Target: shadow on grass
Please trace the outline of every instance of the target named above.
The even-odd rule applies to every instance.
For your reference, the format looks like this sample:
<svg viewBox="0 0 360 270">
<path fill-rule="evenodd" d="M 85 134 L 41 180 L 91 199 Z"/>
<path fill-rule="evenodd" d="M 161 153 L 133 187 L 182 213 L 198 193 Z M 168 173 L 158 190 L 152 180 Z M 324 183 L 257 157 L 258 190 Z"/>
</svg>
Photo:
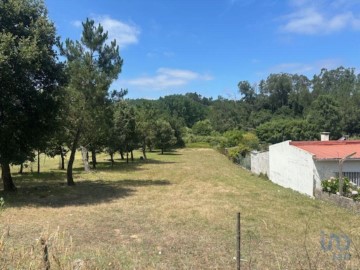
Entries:
<svg viewBox="0 0 360 270">
<path fill-rule="evenodd" d="M 165 150 L 163 154 L 162 155 L 161 151 L 155 151 L 152 153 L 158 153 L 159 155 L 168 156 L 178 156 L 183 155 L 176 150 Z"/>
<path fill-rule="evenodd" d="M 100 180 L 94 181 L 85 180 L 76 182 L 76 185 L 71 187 L 67 186 L 64 182 L 64 176 L 58 177 L 61 174 L 52 174 L 54 175 L 52 179 L 49 178 L 41 183 L 38 182 L 42 180 L 35 181 L 28 177 L 15 180 L 18 187 L 18 192 L 9 194 L 0 191 L 0 197 L 4 197 L 7 207 L 22 207 L 26 206 L 45 207 L 55 207 L 75 206 L 96 204 L 110 202 L 114 200 L 124 198 L 133 195 L 136 191 L 136 187 L 147 186 L 163 186 L 172 184 L 167 180 L 122 180 L 104 181 Z M 46 174 L 51 176 L 51 173 Z"/>
<path fill-rule="evenodd" d="M 149 170 L 145 168 L 144 169 L 143 165 L 150 164 L 172 164 L 176 162 L 174 162 L 162 161 L 154 159 L 149 159 L 145 160 L 137 160 L 131 161 L 130 159 L 128 164 L 126 161 L 120 161 L 115 160 L 115 163 L 112 165 L 110 161 L 98 162 L 97 162 L 95 171 L 96 170 L 101 171 L 111 171 L 122 172 L 120 171 L 126 172 L 146 170 Z M 73 169 L 74 172 L 80 172 L 84 171 L 83 167 L 78 167 Z M 92 167 L 91 163 L 89 167 Z"/>
</svg>

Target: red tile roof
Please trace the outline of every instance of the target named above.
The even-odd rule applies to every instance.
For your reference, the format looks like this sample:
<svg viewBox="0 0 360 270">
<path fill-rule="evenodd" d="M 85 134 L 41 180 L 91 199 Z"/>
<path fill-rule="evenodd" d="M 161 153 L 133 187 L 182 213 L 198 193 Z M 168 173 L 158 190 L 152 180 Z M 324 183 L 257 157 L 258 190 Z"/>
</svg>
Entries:
<svg viewBox="0 0 360 270">
<path fill-rule="evenodd" d="M 306 151 L 314 155 L 314 159 L 320 160 L 333 159 L 340 159 L 345 157 L 355 152 L 357 153 L 349 159 L 360 159 L 360 140 L 347 140 L 343 141 L 293 141 L 289 144 L 297 147 Z"/>
</svg>

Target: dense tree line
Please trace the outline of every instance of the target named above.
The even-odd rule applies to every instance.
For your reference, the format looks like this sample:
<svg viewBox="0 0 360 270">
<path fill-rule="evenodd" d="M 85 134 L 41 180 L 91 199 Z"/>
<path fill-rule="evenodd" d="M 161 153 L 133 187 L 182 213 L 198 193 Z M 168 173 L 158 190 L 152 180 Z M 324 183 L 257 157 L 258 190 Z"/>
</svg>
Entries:
<svg viewBox="0 0 360 270">
<path fill-rule="evenodd" d="M 303 75 L 282 73 L 270 75 L 256 84 L 241 80 L 238 85 L 240 100 L 230 100 L 220 96 L 216 99 L 204 97 L 196 93 L 191 93 L 165 96 L 155 100 L 136 99 L 132 100 L 126 99 L 127 89 L 109 90 L 111 83 L 119 77 L 123 63 L 116 41 L 109 41 L 107 33 L 102 26 L 89 19 L 83 22 L 82 39 L 73 41 L 68 39 L 61 43 L 57 37 L 54 25 L 48 18 L 45 4 L 40 0 L 9 0 L 0 2 L 0 161 L 4 191 L 17 190 L 11 178 L 10 165 L 19 165 L 32 160 L 42 152 L 50 156 L 60 155 L 62 168 L 67 170 L 67 185 L 74 185 L 72 170 L 76 151 L 80 150 L 85 170 L 90 170 L 90 164 L 95 170 L 97 153 L 107 152 L 113 164 L 116 152 L 128 162 L 134 159 L 133 154 L 134 149 L 141 149 L 143 158 L 147 158 L 146 152 L 157 148 L 163 152 L 174 147 L 184 147 L 186 142 L 203 140 L 223 148 L 230 147 L 233 155 L 242 154 L 259 147 L 259 143 L 275 143 L 285 140 L 317 140 L 321 131 L 329 131 L 333 140 L 345 135 L 356 136 L 360 134 L 360 76 L 354 69 L 341 67 L 333 70 L 323 69 L 311 79 Z M 58 52 L 65 58 L 60 62 Z M 69 163 L 65 166 L 65 155 Z"/>
</svg>

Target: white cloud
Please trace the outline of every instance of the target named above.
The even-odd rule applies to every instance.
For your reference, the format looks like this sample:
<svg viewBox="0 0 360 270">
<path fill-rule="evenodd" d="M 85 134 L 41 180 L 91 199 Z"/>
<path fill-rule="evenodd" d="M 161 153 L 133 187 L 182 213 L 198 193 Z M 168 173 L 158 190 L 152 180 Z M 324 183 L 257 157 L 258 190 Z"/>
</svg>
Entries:
<svg viewBox="0 0 360 270">
<path fill-rule="evenodd" d="M 102 16 L 92 16 L 96 23 L 100 23 L 103 27 L 108 33 L 109 43 L 115 39 L 120 48 L 124 48 L 132 44 L 137 44 L 139 40 L 140 31 L 139 27 L 134 24 L 128 24 L 123 22 L 119 20 L 116 20 L 107 15 Z M 81 21 L 75 21 L 71 23 L 76 27 L 82 27 Z"/>
<path fill-rule="evenodd" d="M 82 27 L 82 22 L 78 20 L 74 21 L 73 20 L 72 25 L 78 28 Z"/>
<path fill-rule="evenodd" d="M 343 64 L 341 60 L 342 59 L 324 59 L 320 60 L 308 63 L 293 62 L 291 63 L 282 63 L 269 68 L 269 70 L 265 73 L 279 73 L 302 74 L 307 76 L 311 78 L 314 74 L 318 74 L 321 70 L 322 68 L 331 69 L 337 68 L 339 66 Z"/>
<path fill-rule="evenodd" d="M 132 86 L 143 87 L 162 90 L 171 87 L 184 86 L 192 81 L 201 80 L 206 81 L 214 79 L 210 76 L 205 74 L 200 74 L 196 72 L 188 70 L 176 69 L 164 68 L 160 68 L 156 71 L 156 75 L 152 76 L 145 76 L 129 80 L 128 79 L 125 83 Z"/>
<path fill-rule="evenodd" d="M 285 32 L 300 34 L 327 34 L 345 29 L 360 30 L 360 17 L 355 16 L 349 5 L 342 1 L 336 0 L 324 2 L 320 1 L 316 2 L 311 2 L 307 0 L 293 0 L 289 2 L 294 7 L 295 11 L 287 15 L 282 18 L 285 22 L 281 25 L 280 29 Z"/>
<path fill-rule="evenodd" d="M 113 19 L 108 16 L 101 16 L 95 19 L 103 26 L 105 31 L 108 31 L 109 39 L 109 40 L 113 40 L 115 39 L 120 48 L 123 48 L 129 45 L 138 43 L 140 32 L 140 30 L 136 25 L 132 24 L 127 24 L 118 20 Z"/>
</svg>

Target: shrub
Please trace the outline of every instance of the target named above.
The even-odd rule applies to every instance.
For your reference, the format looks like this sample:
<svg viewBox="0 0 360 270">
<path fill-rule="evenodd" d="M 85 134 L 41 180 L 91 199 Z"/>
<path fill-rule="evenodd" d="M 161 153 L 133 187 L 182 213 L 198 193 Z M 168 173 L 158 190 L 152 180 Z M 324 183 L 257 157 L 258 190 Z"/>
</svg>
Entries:
<svg viewBox="0 0 360 270">
<path fill-rule="evenodd" d="M 197 122 L 193 125 L 192 130 L 195 135 L 206 136 L 210 136 L 213 131 L 210 121 L 207 118 L 206 120 L 200 121 Z"/>
<path fill-rule="evenodd" d="M 355 184 L 351 182 L 348 178 L 344 177 L 343 186 L 343 196 L 354 199 L 354 200 L 359 201 L 360 201 L 360 188 Z M 321 181 L 322 190 L 333 194 L 339 194 L 339 178 L 337 178 L 331 177 L 330 179 Z"/>
</svg>

